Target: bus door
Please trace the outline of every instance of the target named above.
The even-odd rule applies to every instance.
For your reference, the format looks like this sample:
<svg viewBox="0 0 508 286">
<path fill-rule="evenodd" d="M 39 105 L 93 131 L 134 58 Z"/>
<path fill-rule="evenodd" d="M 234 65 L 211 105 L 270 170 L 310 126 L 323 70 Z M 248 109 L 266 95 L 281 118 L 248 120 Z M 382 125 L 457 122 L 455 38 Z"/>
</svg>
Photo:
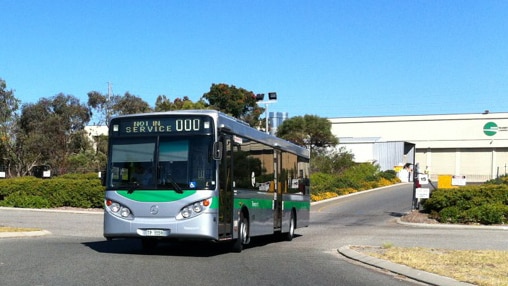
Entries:
<svg viewBox="0 0 508 286">
<path fill-rule="evenodd" d="M 276 230 L 281 229 L 282 225 L 282 189 L 279 183 L 282 160 L 281 151 L 275 149 L 274 152 L 274 203 L 273 201 L 274 207 L 274 229 Z"/>
<path fill-rule="evenodd" d="M 233 177 L 232 170 L 233 172 L 232 159 L 232 136 L 228 134 L 222 134 L 219 138 L 223 145 L 223 152 L 222 159 L 220 163 L 219 176 L 219 238 L 231 238 L 233 234 L 233 204 L 234 200 L 233 185 Z"/>
</svg>

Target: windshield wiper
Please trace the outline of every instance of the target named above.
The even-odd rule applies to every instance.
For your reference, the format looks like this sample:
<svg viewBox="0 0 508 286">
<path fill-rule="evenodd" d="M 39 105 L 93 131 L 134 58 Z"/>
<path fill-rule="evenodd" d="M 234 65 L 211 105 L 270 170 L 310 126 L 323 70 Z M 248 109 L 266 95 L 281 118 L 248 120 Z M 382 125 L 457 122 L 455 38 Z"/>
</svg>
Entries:
<svg viewBox="0 0 508 286">
<path fill-rule="evenodd" d="M 130 194 L 134 192 L 138 187 L 139 189 L 140 184 L 135 181 L 128 184 L 128 194 Z"/>
<path fill-rule="evenodd" d="M 182 188 L 178 185 L 179 184 L 175 182 L 171 176 L 167 176 L 167 181 L 171 184 L 175 191 L 176 192 L 180 194 L 184 193 L 183 192 Z"/>
</svg>

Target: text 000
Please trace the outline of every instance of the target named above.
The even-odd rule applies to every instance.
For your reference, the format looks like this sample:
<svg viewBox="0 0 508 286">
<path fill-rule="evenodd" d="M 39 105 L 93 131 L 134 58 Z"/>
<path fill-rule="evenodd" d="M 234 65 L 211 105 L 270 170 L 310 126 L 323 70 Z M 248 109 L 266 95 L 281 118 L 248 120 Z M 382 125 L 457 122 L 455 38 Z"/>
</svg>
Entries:
<svg viewBox="0 0 508 286">
<path fill-rule="evenodd" d="M 176 131 L 200 131 L 201 121 L 200 119 L 177 119 L 175 123 L 176 126 L 175 127 Z"/>
</svg>

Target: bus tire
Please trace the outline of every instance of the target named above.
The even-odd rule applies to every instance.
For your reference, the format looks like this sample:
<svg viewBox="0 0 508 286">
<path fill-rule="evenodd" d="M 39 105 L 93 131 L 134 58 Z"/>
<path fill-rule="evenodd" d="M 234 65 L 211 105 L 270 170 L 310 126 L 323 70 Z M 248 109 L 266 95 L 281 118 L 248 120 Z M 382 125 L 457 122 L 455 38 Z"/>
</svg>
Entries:
<svg viewBox="0 0 508 286">
<path fill-rule="evenodd" d="M 249 234 L 249 223 L 247 218 L 245 217 L 244 212 L 241 212 L 239 221 L 238 226 L 238 238 L 234 241 L 233 246 L 233 251 L 238 253 L 242 251 L 243 250 L 243 246 L 249 243 L 250 239 Z"/>
<path fill-rule="evenodd" d="M 285 237 L 286 241 L 292 241 L 293 238 L 295 233 L 296 221 L 295 215 L 294 211 L 291 211 L 291 215 L 289 223 L 289 229 L 288 233 L 286 233 Z"/>
</svg>

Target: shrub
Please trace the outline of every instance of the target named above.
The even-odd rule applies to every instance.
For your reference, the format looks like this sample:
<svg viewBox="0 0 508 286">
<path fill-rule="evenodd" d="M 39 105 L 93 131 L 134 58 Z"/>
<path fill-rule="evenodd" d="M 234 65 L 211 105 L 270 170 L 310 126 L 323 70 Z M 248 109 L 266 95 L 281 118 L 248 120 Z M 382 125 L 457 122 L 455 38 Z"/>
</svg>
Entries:
<svg viewBox="0 0 508 286">
<path fill-rule="evenodd" d="M 0 201 L 0 205 L 7 206 L 25 208 L 47 208 L 51 207 L 50 202 L 45 198 L 41 196 L 33 195 L 27 195 L 20 192 L 16 192 L 7 197 L 5 201 Z"/>
<path fill-rule="evenodd" d="M 439 214 L 439 218 L 440 222 L 456 223 L 459 222 L 460 214 L 460 209 L 456 206 L 450 206 L 452 207 L 447 207 L 440 211 Z"/>
<path fill-rule="evenodd" d="M 437 219 L 441 222 L 463 223 L 499 224 L 508 222 L 508 185 L 502 184 L 499 185 L 490 183 L 476 186 L 468 186 L 460 188 L 450 189 L 439 189 L 432 192 L 431 197 L 424 202 L 424 209 L 427 213 L 431 213 L 433 217 Z"/>
<path fill-rule="evenodd" d="M 384 178 L 386 177 L 381 177 L 378 181 L 378 186 L 381 187 L 392 185 L 399 179 L 394 178 L 390 179 Z"/>
<path fill-rule="evenodd" d="M 485 225 L 506 223 L 507 221 L 508 210 L 508 206 L 501 204 L 486 204 L 467 210 L 465 213 L 465 219 L 473 222 L 477 222 L 481 224 L 485 224 Z"/>
<path fill-rule="evenodd" d="M 378 181 L 366 181 L 361 183 L 360 188 L 361 190 L 365 190 L 372 189 L 376 188 L 380 186 Z"/>
<path fill-rule="evenodd" d="M 353 166 L 342 172 L 339 176 L 343 180 L 355 185 L 360 185 L 366 181 L 377 181 L 377 175 L 379 172 L 379 166 L 368 163 L 361 163 Z"/>
<path fill-rule="evenodd" d="M 355 192 L 359 191 L 353 188 L 344 188 L 342 189 L 338 189 L 337 192 L 339 195 L 345 195 L 353 193 L 357 193 Z"/>
<path fill-rule="evenodd" d="M 338 196 L 338 194 L 333 192 L 322 192 L 324 193 L 315 194 L 311 194 L 310 198 L 312 202 L 333 198 Z"/>
<path fill-rule="evenodd" d="M 392 182 L 397 179 L 397 172 L 394 170 L 386 170 L 384 171 L 379 173 L 379 175 L 380 177 L 389 181 Z"/>
<path fill-rule="evenodd" d="M 337 180 L 335 176 L 330 174 L 321 173 L 317 172 L 319 173 L 314 173 L 310 175 L 311 187 L 312 193 L 316 194 L 333 191 L 337 188 Z"/>
<path fill-rule="evenodd" d="M 96 173 L 79 175 L 80 174 L 66 175 L 49 179 L 42 179 L 31 177 L 14 178 L 10 179 L 0 180 L 0 198 L 4 199 L 0 201 L 0 205 L 5 206 L 42 208 L 68 206 L 72 207 L 91 208 L 101 208 L 103 203 L 104 189 Z"/>
<path fill-rule="evenodd" d="M 504 175 L 494 179 L 490 180 L 484 183 L 487 184 L 503 184 L 508 185 L 508 175 Z"/>
</svg>

